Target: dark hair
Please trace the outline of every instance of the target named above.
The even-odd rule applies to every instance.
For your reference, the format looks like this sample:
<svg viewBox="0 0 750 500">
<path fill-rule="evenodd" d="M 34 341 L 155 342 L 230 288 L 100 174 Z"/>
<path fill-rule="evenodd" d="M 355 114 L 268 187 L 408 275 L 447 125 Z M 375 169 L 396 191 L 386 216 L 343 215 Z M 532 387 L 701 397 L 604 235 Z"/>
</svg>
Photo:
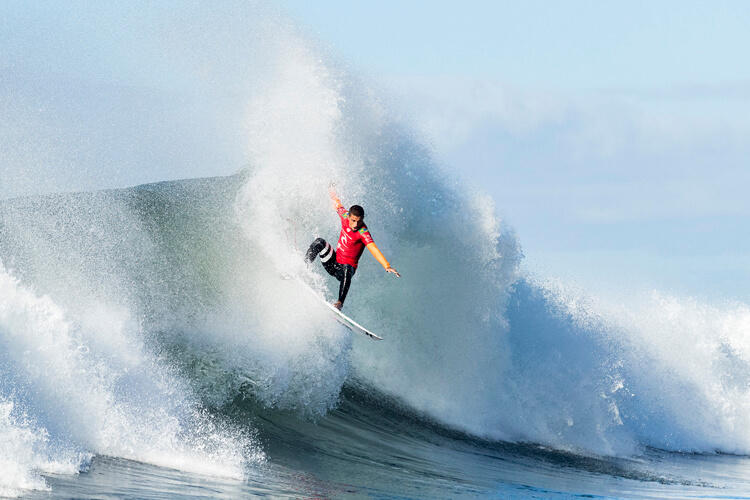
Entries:
<svg viewBox="0 0 750 500">
<path fill-rule="evenodd" d="M 364 210 L 361 206 L 357 205 L 352 205 L 349 210 L 349 214 L 362 218 L 364 218 Z"/>
</svg>

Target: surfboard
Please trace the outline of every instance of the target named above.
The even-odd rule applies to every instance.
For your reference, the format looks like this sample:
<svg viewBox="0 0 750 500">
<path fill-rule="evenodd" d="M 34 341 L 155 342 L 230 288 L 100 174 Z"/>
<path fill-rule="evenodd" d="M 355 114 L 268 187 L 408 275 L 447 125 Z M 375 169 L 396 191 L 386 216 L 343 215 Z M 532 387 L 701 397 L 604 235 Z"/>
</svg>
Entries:
<svg viewBox="0 0 750 500">
<path fill-rule="evenodd" d="M 353 332 L 364 335 L 375 340 L 383 340 L 383 338 L 373 333 L 356 322 L 344 314 L 317 293 L 312 287 L 296 276 L 284 275 L 283 274 L 282 279 L 293 279 L 299 283 L 306 289 L 315 296 L 317 300 L 327 308 L 334 318 L 341 324 Z"/>
</svg>

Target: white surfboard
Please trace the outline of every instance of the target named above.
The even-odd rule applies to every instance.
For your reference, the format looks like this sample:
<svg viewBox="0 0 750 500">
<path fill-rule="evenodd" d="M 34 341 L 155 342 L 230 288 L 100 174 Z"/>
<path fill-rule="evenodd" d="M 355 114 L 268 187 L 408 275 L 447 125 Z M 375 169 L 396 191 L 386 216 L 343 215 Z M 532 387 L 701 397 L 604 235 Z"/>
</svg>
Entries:
<svg viewBox="0 0 750 500">
<path fill-rule="evenodd" d="M 283 275 L 281 279 L 289 279 L 293 278 L 308 290 L 323 304 L 327 307 L 337 321 L 352 331 L 366 336 L 375 340 L 383 340 L 381 337 L 368 330 L 344 314 L 318 294 L 315 290 L 302 280 L 296 276 Z"/>
</svg>

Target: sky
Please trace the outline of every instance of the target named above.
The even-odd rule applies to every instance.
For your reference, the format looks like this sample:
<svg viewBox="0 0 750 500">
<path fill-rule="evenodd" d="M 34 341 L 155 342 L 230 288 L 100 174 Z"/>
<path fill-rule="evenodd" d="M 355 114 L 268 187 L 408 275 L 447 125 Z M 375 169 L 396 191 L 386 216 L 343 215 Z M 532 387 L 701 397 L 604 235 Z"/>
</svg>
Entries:
<svg viewBox="0 0 750 500">
<path fill-rule="evenodd" d="M 354 74 L 377 84 L 429 140 L 443 168 L 493 196 L 499 216 L 518 233 L 526 258 L 523 266 L 536 276 L 554 275 L 596 291 L 626 294 L 652 289 L 715 300 L 750 301 L 750 56 L 750 3 L 742 1 L 528 1 L 306 0 L 194 2 L 51 0 L 43 2 L 10 0 L 0 3 L 0 199 L 39 192 L 102 188 L 236 171 L 248 156 L 240 110 L 262 82 L 258 78 L 268 63 L 247 32 L 268 29 L 257 19 L 280 10 Z"/>
<path fill-rule="evenodd" d="M 418 74 L 459 74 L 494 79 L 529 89 L 562 89 L 576 91 L 627 88 L 639 89 L 688 84 L 736 83 L 750 78 L 750 58 L 747 49 L 750 8 L 743 2 L 659 1 L 612 2 L 595 0 L 566 2 L 538 1 L 519 2 L 474 0 L 460 3 L 442 0 L 420 1 L 399 1 L 387 0 L 376 2 L 336 0 L 313 2 L 302 0 L 283 0 L 282 4 L 305 25 L 366 71 L 377 73 Z"/>
<path fill-rule="evenodd" d="M 382 83 L 413 115 L 413 121 L 431 137 L 445 167 L 492 194 L 498 211 L 519 235 L 526 257 L 525 266 L 538 276 L 557 275 L 599 292 L 636 293 L 652 289 L 711 300 L 750 300 L 750 137 L 750 4 L 740 1 L 574 2 L 432 1 L 324 1 L 283 0 L 282 5 L 304 28 L 327 43 L 358 71 Z"/>
</svg>

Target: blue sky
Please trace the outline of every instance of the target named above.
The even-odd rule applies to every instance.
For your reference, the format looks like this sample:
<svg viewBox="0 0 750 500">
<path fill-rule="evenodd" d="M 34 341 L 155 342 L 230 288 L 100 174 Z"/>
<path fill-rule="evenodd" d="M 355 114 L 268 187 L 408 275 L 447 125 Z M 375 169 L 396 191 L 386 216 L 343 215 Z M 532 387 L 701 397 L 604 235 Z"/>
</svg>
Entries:
<svg viewBox="0 0 750 500">
<path fill-rule="evenodd" d="M 734 298 L 750 302 L 750 140 L 750 3 L 739 1 L 600 2 L 408 1 L 281 0 L 277 3 L 229 1 L 212 4 L 144 1 L 113 2 L 52 0 L 45 2 L 9 0 L 0 7 L 0 198 L 61 189 L 97 189 L 175 178 L 233 172 L 247 155 L 241 112 L 264 70 L 263 47 L 252 46 L 251 31 L 267 29 L 258 19 L 280 8 L 356 74 L 376 82 L 429 138 L 446 169 L 491 193 L 499 213 L 517 231 L 527 257 L 526 266 L 535 273 L 558 275 L 596 290 L 625 294 L 650 288 L 717 299 Z"/>
<path fill-rule="evenodd" d="M 689 84 L 727 84 L 750 79 L 750 56 L 747 51 L 750 9 L 745 2 L 647 1 L 623 2 L 581 1 L 565 2 L 543 1 L 514 2 L 500 1 L 381 1 L 377 2 L 334 0 L 311 2 L 303 0 L 283 0 L 282 4 L 305 25 L 366 71 L 377 73 L 418 74 L 461 74 L 493 79 L 530 89 L 560 89 L 576 91 L 626 88 L 637 89 Z"/>
</svg>

